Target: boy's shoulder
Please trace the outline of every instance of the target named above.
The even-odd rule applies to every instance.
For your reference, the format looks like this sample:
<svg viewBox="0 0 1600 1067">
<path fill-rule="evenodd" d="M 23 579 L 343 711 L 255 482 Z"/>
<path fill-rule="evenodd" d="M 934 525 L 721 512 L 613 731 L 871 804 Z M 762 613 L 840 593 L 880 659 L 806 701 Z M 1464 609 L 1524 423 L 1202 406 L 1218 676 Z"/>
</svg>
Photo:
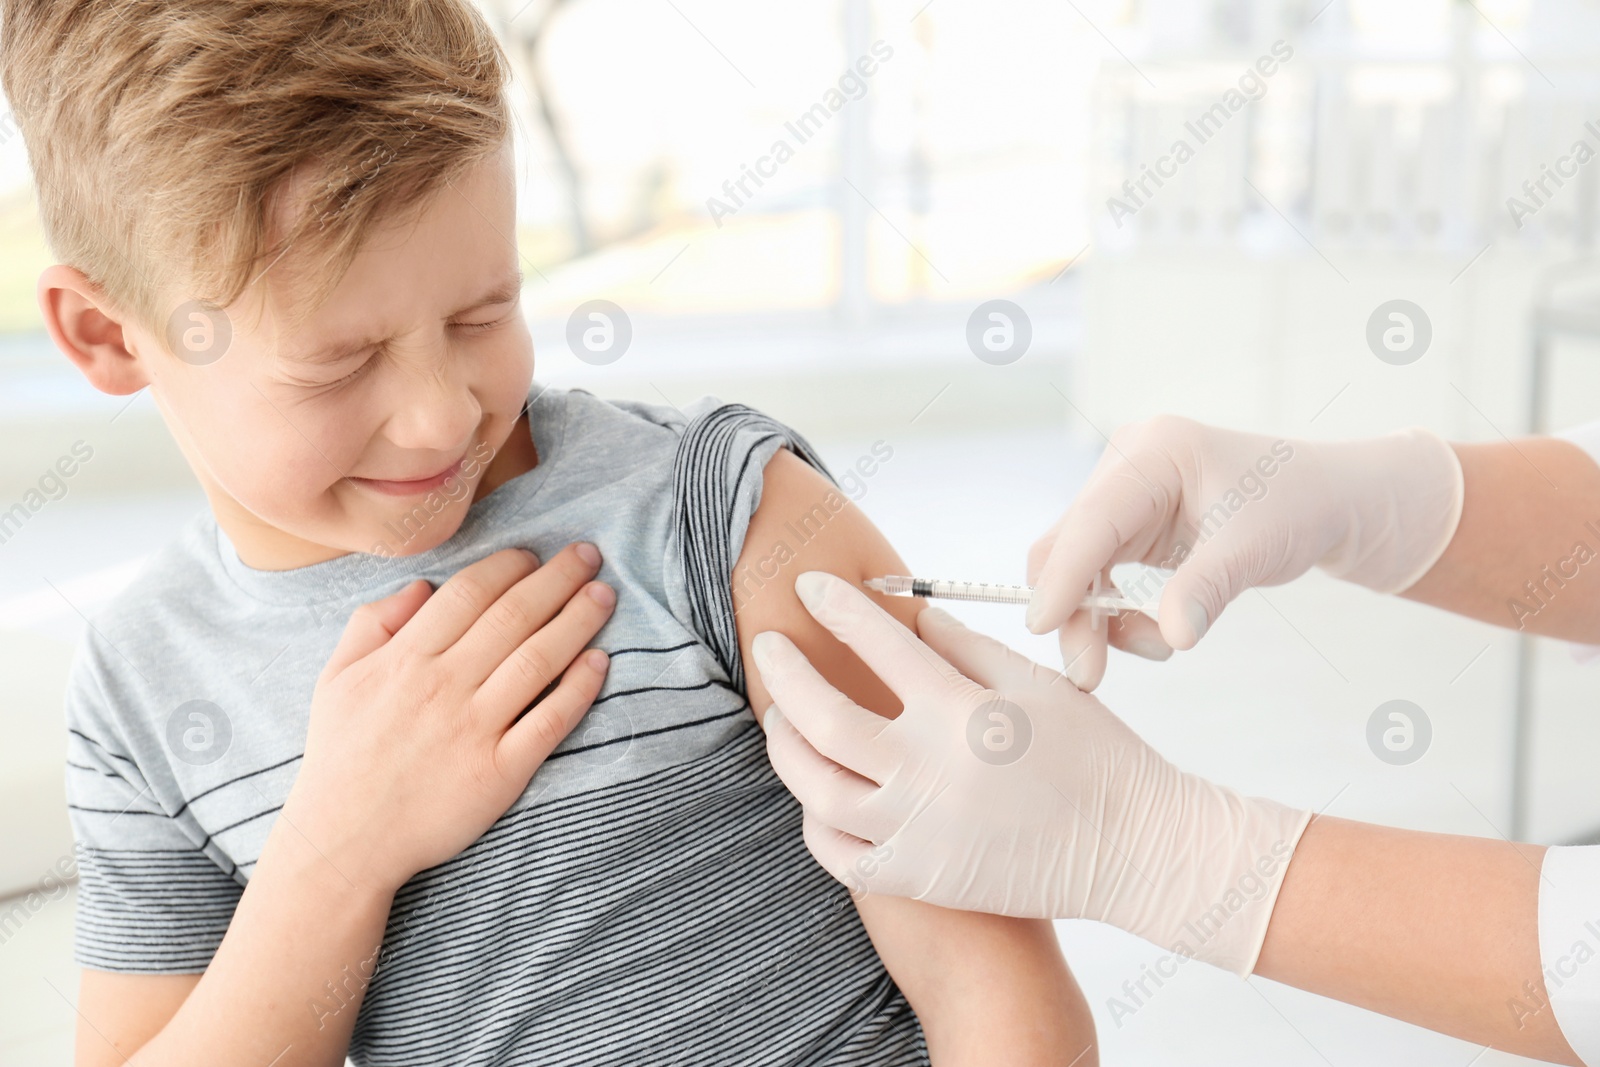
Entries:
<svg viewBox="0 0 1600 1067">
<path fill-rule="evenodd" d="M 560 389 L 551 387 L 530 398 L 530 415 L 539 403 L 550 403 L 561 412 L 557 417 L 562 429 L 560 437 L 568 443 L 581 443 L 590 448 L 589 454 L 615 459 L 607 454 L 610 445 L 633 450 L 633 454 L 642 457 L 649 454 L 648 443 L 652 441 L 671 451 L 692 422 L 728 405 L 718 397 L 708 394 L 681 406 L 671 402 L 657 403 L 637 400 L 600 397 L 581 388 Z"/>
<path fill-rule="evenodd" d="M 163 621 L 176 617 L 205 616 L 205 610 L 219 599 L 205 592 L 214 589 L 222 572 L 218 565 L 218 527 L 209 507 L 202 506 L 178 528 L 178 532 L 142 562 L 130 581 L 85 619 L 85 631 L 77 653 L 81 662 L 86 652 L 98 657 L 112 657 L 157 643 L 163 631 Z"/>
<path fill-rule="evenodd" d="M 146 559 L 130 582 L 86 618 L 84 633 L 74 656 L 68 684 L 68 718 L 124 687 L 128 676 L 146 679 L 173 659 L 175 634 L 219 626 L 227 597 L 218 597 L 217 527 L 210 510 L 204 508 L 183 524 L 177 535 Z"/>
<path fill-rule="evenodd" d="M 543 418 L 549 428 L 542 436 L 554 443 L 554 454 L 540 457 L 555 468 L 554 479 L 540 490 L 558 499 L 571 494 L 590 496 L 595 492 L 624 493 L 659 490 L 669 482 L 684 439 L 692 426 L 702 426 L 720 411 L 743 406 L 729 404 L 714 395 L 705 395 L 683 405 L 601 397 L 579 388 L 562 389 L 551 387 L 530 397 L 529 419 Z"/>
<path fill-rule="evenodd" d="M 130 581 L 93 616 L 91 629 L 131 636 L 128 631 L 148 626 L 153 618 L 205 616 L 208 607 L 217 607 L 216 588 L 223 582 L 218 525 L 209 507 L 204 505 L 181 525 L 173 536 L 147 558 Z"/>
</svg>

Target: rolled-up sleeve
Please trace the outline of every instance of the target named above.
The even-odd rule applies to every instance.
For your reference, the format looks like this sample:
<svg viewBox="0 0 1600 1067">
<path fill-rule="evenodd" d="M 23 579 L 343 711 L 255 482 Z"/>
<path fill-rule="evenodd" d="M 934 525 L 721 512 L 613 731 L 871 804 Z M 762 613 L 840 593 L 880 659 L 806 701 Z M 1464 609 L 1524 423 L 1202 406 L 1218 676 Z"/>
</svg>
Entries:
<svg viewBox="0 0 1600 1067">
<path fill-rule="evenodd" d="M 1600 846 L 1557 846 L 1547 849 L 1542 866 L 1538 903 L 1538 927 L 1541 963 L 1551 1010 L 1567 1042 L 1587 1066 L 1600 1065 Z M 1521 998 L 1514 998 L 1511 1006 L 1520 1023 L 1536 1015 L 1544 1006 L 1531 982 Z"/>
</svg>

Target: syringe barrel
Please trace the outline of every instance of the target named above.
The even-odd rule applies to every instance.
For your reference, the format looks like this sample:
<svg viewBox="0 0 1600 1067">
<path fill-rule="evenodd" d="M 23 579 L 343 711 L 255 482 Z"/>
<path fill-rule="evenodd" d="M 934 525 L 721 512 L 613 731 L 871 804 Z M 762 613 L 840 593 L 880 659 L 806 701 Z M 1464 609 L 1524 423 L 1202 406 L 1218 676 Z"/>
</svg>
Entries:
<svg viewBox="0 0 1600 1067">
<path fill-rule="evenodd" d="M 1017 604 L 1031 601 L 1033 590 L 1025 586 L 953 581 L 928 580 L 914 584 L 925 588 L 913 588 L 913 594 L 962 601 Z"/>
</svg>

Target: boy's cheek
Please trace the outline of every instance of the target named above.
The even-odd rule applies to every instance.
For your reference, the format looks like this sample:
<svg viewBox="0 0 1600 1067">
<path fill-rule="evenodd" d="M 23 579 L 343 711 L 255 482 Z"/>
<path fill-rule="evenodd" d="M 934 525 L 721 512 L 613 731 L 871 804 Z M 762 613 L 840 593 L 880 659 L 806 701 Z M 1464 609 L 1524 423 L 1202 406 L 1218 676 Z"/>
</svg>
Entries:
<svg viewBox="0 0 1600 1067">
<path fill-rule="evenodd" d="M 278 381 L 259 380 L 248 371 L 271 357 L 238 342 L 223 359 L 204 367 L 175 366 L 160 379 L 162 409 L 173 432 L 186 440 L 186 453 L 202 478 L 209 476 L 228 494 L 263 519 L 298 498 L 319 495 L 343 474 L 353 473 L 348 445 L 361 413 L 323 410 L 324 405 L 304 402 L 296 392 Z"/>
<path fill-rule="evenodd" d="M 515 404 L 519 410 L 526 399 L 535 368 L 535 353 L 531 336 L 521 316 L 507 326 L 504 336 L 498 340 L 489 358 L 480 365 L 488 368 L 486 385 L 502 402 Z"/>
<path fill-rule="evenodd" d="M 277 428 L 263 425 L 239 426 L 236 432 L 224 430 L 203 446 L 208 464 L 226 492 L 259 518 L 273 525 L 292 525 L 320 518 L 327 510 L 329 494 L 350 496 L 350 500 L 366 499 L 369 495 L 345 481 L 345 475 L 354 474 L 349 458 L 331 442 L 314 442 L 290 430 L 292 437 L 282 434 L 282 420 Z"/>
</svg>

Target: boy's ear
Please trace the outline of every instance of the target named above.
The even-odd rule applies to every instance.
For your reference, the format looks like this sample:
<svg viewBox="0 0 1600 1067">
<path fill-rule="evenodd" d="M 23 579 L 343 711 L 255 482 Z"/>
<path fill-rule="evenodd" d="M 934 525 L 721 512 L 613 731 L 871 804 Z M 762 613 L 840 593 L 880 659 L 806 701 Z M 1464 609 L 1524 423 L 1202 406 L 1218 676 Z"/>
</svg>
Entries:
<svg viewBox="0 0 1600 1067">
<path fill-rule="evenodd" d="M 47 331 L 58 349 L 65 354 L 97 390 L 112 395 L 129 395 L 150 384 L 150 376 L 142 360 L 128 347 L 121 315 L 107 303 L 98 289 L 81 271 L 63 264 L 54 264 L 41 273 L 36 293 Z"/>
</svg>

